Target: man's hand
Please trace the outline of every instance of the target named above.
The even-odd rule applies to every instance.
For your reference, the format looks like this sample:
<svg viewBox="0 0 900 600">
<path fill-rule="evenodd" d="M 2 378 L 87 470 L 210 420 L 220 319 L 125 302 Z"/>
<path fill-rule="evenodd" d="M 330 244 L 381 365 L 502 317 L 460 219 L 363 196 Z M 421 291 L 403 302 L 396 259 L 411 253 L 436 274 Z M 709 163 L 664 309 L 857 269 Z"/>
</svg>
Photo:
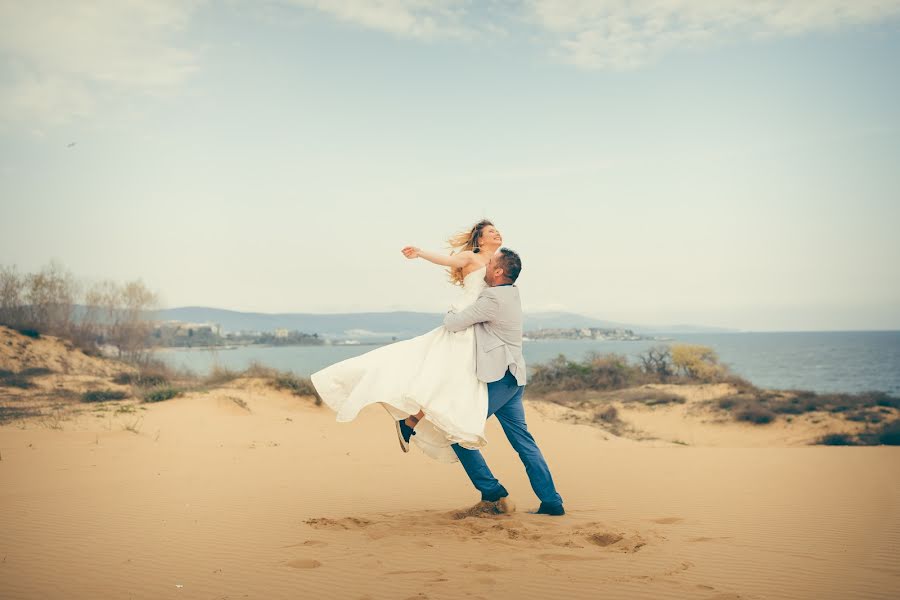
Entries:
<svg viewBox="0 0 900 600">
<path fill-rule="evenodd" d="M 419 257 L 419 253 L 421 252 L 420 248 L 412 246 L 407 246 L 402 249 L 402 252 L 406 258 L 410 259 L 414 259 Z"/>
</svg>

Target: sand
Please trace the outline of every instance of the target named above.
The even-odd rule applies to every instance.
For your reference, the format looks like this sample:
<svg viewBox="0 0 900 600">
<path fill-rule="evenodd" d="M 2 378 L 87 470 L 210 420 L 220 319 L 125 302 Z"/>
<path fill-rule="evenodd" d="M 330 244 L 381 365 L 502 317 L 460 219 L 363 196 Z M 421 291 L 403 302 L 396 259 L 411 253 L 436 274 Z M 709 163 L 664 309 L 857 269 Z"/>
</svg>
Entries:
<svg viewBox="0 0 900 600">
<path fill-rule="evenodd" d="M 558 518 L 525 513 L 538 505 L 521 465 L 494 418 L 489 422 L 486 458 L 520 508 L 511 515 L 455 518 L 455 513 L 479 500 L 459 464 L 435 464 L 415 449 L 402 454 L 387 414 L 378 406 L 369 407 L 352 423 L 338 425 L 329 409 L 250 380 L 238 380 L 220 388 L 151 405 L 125 401 L 88 405 L 74 417 L 51 422 L 27 418 L 0 427 L 0 598 L 203 598 L 562 598 L 835 599 L 900 597 L 900 448 L 798 446 L 792 438 L 767 437 L 764 445 L 746 442 L 762 429 L 748 425 L 693 422 L 693 446 L 684 431 L 673 431 L 648 442 L 616 436 L 595 426 L 560 420 L 559 407 L 526 401 L 528 423 L 548 461 L 569 514 Z M 646 429 L 671 427 L 650 414 L 640 424 Z"/>
</svg>

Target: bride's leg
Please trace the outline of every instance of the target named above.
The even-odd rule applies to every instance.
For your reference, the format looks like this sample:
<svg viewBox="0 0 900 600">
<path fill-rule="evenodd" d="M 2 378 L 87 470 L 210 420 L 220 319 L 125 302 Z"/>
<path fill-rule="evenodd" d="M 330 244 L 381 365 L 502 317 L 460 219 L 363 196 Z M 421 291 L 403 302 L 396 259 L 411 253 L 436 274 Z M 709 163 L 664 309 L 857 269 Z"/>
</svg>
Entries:
<svg viewBox="0 0 900 600">
<path fill-rule="evenodd" d="M 412 415 L 405 420 L 405 423 L 410 427 L 414 429 L 419 420 L 420 420 L 424 417 L 424 413 L 421 409 L 417 415 Z"/>
</svg>

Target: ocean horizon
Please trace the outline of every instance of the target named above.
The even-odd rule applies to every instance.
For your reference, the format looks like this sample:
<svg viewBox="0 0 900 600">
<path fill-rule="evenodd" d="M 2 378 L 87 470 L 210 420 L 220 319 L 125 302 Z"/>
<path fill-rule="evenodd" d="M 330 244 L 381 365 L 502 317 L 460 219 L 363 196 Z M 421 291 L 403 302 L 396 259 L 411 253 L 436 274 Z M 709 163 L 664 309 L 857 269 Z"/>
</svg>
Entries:
<svg viewBox="0 0 900 600">
<path fill-rule="evenodd" d="M 632 362 L 649 348 L 662 344 L 697 344 L 713 347 L 722 363 L 757 386 L 770 389 L 800 389 L 826 393 L 830 392 L 853 393 L 872 391 L 900 394 L 900 330 L 861 331 L 785 331 L 687 334 L 671 334 L 667 340 L 612 341 L 588 340 L 532 340 L 524 342 L 523 351 L 529 368 L 553 359 L 561 354 L 572 360 L 582 360 L 591 352 L 623 354 Z M 361 341 L 358 345 L 286 346 L 245 346 L 233 348 L 162 349 L 155 354 L 169 365 L 205 374 L 217 366 L 232 369 L 243 369 L 256 362 L 305 377 L 330 364 L 371 351 L 382 345 Z"/>
</svg>

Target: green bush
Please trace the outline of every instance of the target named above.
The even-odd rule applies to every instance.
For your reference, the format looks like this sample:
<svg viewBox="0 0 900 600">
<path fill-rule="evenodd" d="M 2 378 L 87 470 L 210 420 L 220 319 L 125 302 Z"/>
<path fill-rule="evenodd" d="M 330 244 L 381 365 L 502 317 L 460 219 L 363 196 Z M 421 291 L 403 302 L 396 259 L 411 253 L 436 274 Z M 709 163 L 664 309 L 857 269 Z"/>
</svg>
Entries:
<svg viewBox="0 0 900 600">
<path fill-rule="evenodd" d="M 129 385 L 134 385 L 144 387 L 148 387 L 164 385 L 169 382 L 165 376 L 157 374 L 150 374 L 125 372 L 119 374 L 114 377 L 113 381 L 118 384 Z"/>
<path fill-rule="evenodd" d="M 84 392 L 81 396 L 81 402 L 99 402 L 125 399 L 129 396 L 126 392 L 119 390 L 96 390 Z"/>
<path fill-rule="evenodd" d="M 158 402 L 168 400 L 179 396 L 183 391 L 179 389 L 171 386 L 160 386 L 146 391 L 143 395 L 143 402 Z"/>
</svg>

